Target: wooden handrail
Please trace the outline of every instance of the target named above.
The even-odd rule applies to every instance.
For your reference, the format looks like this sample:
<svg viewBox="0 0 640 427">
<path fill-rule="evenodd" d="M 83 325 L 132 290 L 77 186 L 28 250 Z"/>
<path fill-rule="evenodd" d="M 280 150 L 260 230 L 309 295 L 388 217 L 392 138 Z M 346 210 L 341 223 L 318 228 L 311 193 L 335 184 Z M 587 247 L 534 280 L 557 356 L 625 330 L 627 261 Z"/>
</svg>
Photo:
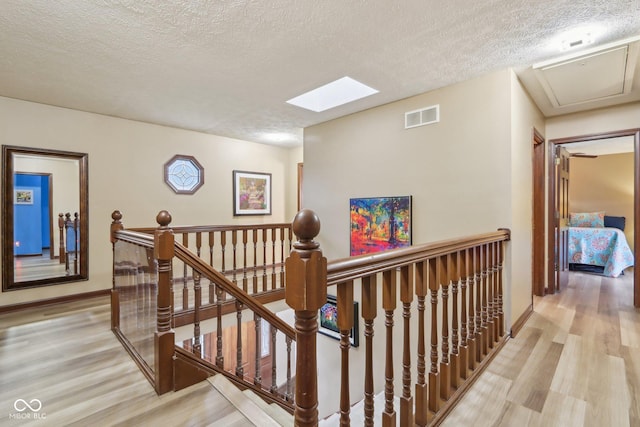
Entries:
<svg viewBox="0 0 640 427">
<path fill-rule="evenodd" d="M 339 283 L 357 279 L 387 270 L 404 266 L 426 259 L 435 257 L 489 243 L 506 240 L 510 240 L 510 231 L 506 229 L 501 229 L 497 231 L 480 234 L 465 238 L 456 238 L 403 248 L 399 248 L 379 253 L 367 254 L 334 260 L 327 263 L 327 287 Z"/>
<path fill-rule="evenodd" d="M 201 225 L 195 226 L 193 225 L 177 226 L 171 228 L 177 234 L 216 231 L 248 230 L 266 230 L 274 228 L 285 228 L 287 229 L 291 227 L 291 223 L 272 223 L 268 224 L 237 225 Z M 156 228 L 148 227 L 129 228 L 128 230 L 142 233 L 153 234 Z"/>
</svg>

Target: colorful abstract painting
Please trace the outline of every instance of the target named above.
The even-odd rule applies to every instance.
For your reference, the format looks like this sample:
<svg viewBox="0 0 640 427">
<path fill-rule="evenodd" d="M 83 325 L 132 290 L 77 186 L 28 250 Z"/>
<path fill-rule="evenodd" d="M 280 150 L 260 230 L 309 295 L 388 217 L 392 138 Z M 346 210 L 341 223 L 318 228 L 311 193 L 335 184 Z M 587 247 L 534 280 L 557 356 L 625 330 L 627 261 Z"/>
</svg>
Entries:
<svg viewBox="0 0 640 427">
<path fill-rule="evenodd" d="M 395 197 L 357 198 L 350 200 L 350 252 L 351 256 L 388 250 L 411 245 L 411 196 Z"/>
</svg>

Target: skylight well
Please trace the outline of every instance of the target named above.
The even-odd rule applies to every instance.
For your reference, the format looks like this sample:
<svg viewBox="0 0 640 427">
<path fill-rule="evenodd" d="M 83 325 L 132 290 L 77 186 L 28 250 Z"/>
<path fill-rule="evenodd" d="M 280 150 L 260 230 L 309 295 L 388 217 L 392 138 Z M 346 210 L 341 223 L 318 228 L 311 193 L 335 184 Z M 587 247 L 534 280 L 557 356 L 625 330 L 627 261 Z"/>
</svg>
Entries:
<svg viewBox="0 0 640 427">
<path fill-rule="evenodd" d="M 320 112 L 361 99 L 379 92 L 374 89 L 347 76 L 339 79 L 286 101 L 288 103 L 315 112 Z"/>
</svg>

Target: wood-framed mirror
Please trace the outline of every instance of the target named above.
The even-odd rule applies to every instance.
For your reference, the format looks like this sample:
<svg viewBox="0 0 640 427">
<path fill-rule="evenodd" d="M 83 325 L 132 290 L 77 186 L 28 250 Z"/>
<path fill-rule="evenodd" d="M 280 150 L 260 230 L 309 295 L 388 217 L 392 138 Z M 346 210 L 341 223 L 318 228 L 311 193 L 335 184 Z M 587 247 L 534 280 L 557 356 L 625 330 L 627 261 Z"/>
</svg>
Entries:
<svg viewBox="0 0 640 427">
<path fill-rule="evenodd" d="M 88 280 L 88 155 L 83 153 L 2 145 L 2 233 L 1 237 L 2 257 L 2 292 L 7 291 Z"/>
</svg>

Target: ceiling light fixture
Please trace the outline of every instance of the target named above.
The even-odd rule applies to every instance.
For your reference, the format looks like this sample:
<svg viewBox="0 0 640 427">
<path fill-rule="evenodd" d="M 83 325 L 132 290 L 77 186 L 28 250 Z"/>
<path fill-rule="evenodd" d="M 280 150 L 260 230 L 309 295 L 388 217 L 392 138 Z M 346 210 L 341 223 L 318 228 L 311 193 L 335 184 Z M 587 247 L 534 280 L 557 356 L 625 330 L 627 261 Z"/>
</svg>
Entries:
<svg viewBox="0 0 640 427">
<path fill-rule="evenodd" d="M 286 101 L 287 103 L 309 110 L 316 112 L 320 112 L 361 99 L 379 92 L 372 88 L 345 75 L 345 77 L 339 79 Z"/>
</svg>

